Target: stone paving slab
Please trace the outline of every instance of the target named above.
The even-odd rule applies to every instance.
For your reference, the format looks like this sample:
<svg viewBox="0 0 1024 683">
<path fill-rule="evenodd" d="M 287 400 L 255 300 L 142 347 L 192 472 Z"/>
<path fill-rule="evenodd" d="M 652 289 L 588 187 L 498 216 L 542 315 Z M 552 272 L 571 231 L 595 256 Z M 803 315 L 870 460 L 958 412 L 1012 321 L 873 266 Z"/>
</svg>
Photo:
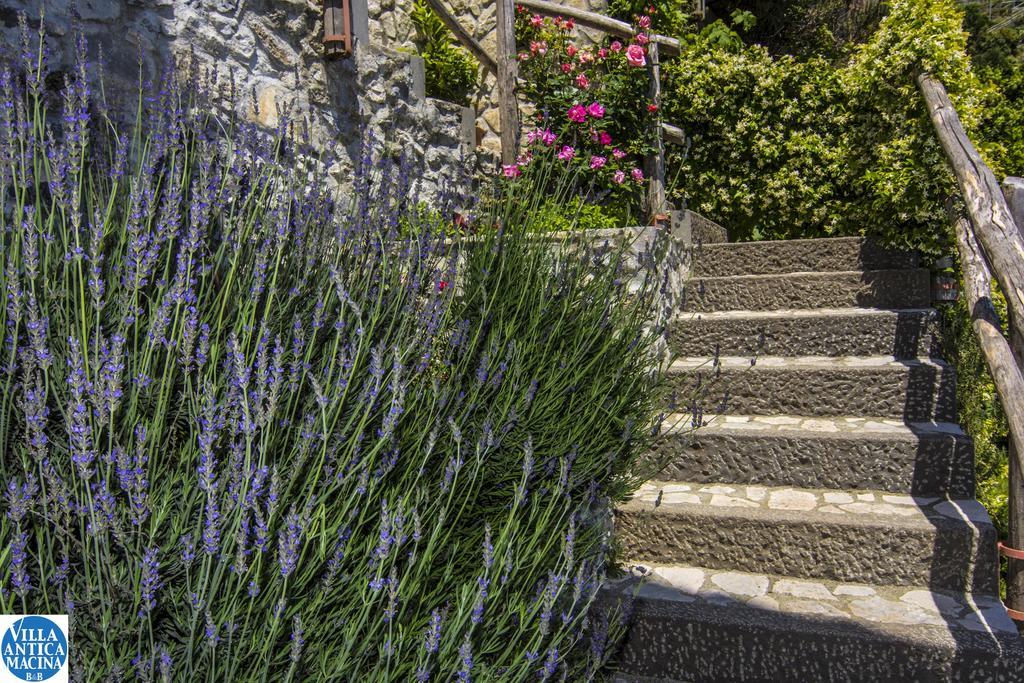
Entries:
<svg viewBox="0 0 1024 683">
<path fill-rule="evenodd" d="M 655 481 L 643 484 L 629 503 L 630 507 L 692 505 L 790 511 L 845 516 L 915 520 L 923 522 L 946 519 L 965 520 L 981 524 L 989 524 L 991 520 L 985 508 L 975 500 L 949 500 L 936 497 L 926 497 L 866 491 L 849 491 L 728 484 L 693 484 Z"/>
<path fill-rule="evenodd" d="M 759 610 L 861 621 L 867 624 L 892 624 L 985 632 L 1018 633 L 999 598 L 933 590 L 924 587 L 884 586 L 823 581 L 685 566 L 636 564 L 627 568 L 631 577 L 644 579 L 639 595 L 683 602 L 703 601 L 718 605 L 741 603 Z"/>
</svg>

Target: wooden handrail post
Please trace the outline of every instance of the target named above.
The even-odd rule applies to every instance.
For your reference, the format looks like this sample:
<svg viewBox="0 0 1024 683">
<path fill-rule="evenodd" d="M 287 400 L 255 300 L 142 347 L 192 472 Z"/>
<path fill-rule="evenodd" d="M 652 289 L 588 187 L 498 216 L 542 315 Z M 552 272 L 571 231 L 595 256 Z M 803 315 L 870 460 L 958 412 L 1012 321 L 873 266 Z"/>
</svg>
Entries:
<svg viewBox="0 0 1024 683">
<path fill-rule="evenodd" d="M 1017 452 L 1018 445 L 1011 438 L 1009 446 L 1008 544 L 1011 548 L 1024 549 L 1024 470 L 1021 466 L 1024 454 Z M 1007 585 L 1007 607 L 1024 613 L 1024 560 L 1008 558 Z M 1002 184 L 1002 191 L 1014 222 L 1020 232 L 1024 232 L 1024 180 L 1017 178 L 1005 178 Z M 1024 374 L 1024 320 L 1011 315 L 1009 321 L 1010 345 L 1018 367 Z"/>
<path fill-rule="evenodd" d="M 497 86 L 499 101 L 499 117 L 501 144 L 501 158 L 503 164 L 513 164 L 518 153 L 519 135 L 519 120 L 516 87 L 517 69 L 518 68 L 514 26 L 514 0 L 496 0 Z"/>
<path fill-rule="evenodd" d="M 972 324 L 991 373 L 1009 425 L 1010 437 L 1009 532 L 1007 540 L 1011 549 L 1024 550 L 1024 378 L 1024 238 L 998 181 L 969 138 L 943 84 L 930 74 L 922 73 L 916 79 L 938 138 L 957 181 L 970 221 L 962 220 L 956 225 L 966 292 L 972 315 Z M 1024 615 L 1024 561 L 1010 559 L 1008 567 L 1007 607 Z M 1009 316 L 1009 342 L 1004 336 L 989 299 L 988 289 L 993 275 L 1006 299 Z"/>
<path fill-rule="evenodd" d="M 660 114 L 655 114 L 652 129 L 654 137 L 654 149 L 647 154 L 644 165 L 648 183 L 645 205 L 648 223 L 655 224 L 658 215 L 664 212 L 666 208 L 665 167 L 663 131 L 659 121 Z M 659 51 L 658 43 L 648 43 L 648 51 L 650 83 L 649 92 L 650 101 L 660 109 L 661 97 Z"/>
</svg>

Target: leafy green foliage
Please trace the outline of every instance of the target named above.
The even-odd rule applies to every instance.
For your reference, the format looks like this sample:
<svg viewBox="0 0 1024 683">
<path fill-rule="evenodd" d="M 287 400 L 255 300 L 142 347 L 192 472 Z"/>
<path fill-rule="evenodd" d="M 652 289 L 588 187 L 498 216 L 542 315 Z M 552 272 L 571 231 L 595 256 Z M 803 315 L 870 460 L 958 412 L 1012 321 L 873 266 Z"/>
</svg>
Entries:
<svg viewBox="0 0 1024 683">
<path fill-rule="evenodd" d="M 692 11 L 696 5 L 688 0 L 611 0 L 608 4 L 607 15 L 632 24 L 641 16 L 648 16 L 651 20 L 651 30 L 659 34 L 679 38 L 685 35 L 693 30 L 695 20 Z"/>
<path fill-rule="evenodd" d="M 448 29 L 430 6 L 422 0 L 415 0 L 410 17 L 417 31 L 420 53 L 424 60 L 426 87 L 426 92 L 428 96 L 461 104 L 466 104 L 477 85 L 478 75 L 478 65 L 471 55 L 459 45 Z"/>
<path fill-rule="evenodd" d="M 591 203 L 578 196 L 562 199 L 550 200 L 541 205 L 535 215 L 535 219 L 532 223 L 538 231 L 547 231 L 595 230 L 619 228 L 630 223 L 629 218 L 614 207 Z"/>
<path fill-rule="evenodd" d="M 838 67 L 825 58 L 773 57 L 765 47 L 721 39 L 725 26 L 713 33 L 707 28 L 688 42 L 683 56 L 666 67 L 665 117 L 691 134 L 693 142 L 688 158 L 677 159 L 681 195 L 688 197 L 695 209 L 728 226 L 737 239 L 801 237 L 866 233 L 879 235 L 891 243 L 939 253 L 950 248 L 945 202 L 956 190 L 913 80 L 916 68 L 930 70 L 946 84 L 969 132 L 985 137 L 984 104 L 992 89 L 972 72 L 960 12 L 950 0 L 896 0 L 870 41 L 856 48 L 847 62 Z M 1002 146 L 981 144 L 991 161 L 1000 168 L 1005 156 Z"/>
<path fill-rule="evenodd" d="M 1008 426 L 980 347 L 971 325 L 969 312 L 962 300 L 944 310 L 944 332 L 942 356 L 956 367 L 959 420 L 965 431 L 974 439 L 977 497 L 987 509 L 1001 536 L 1005 538 L 1008 521 Z M 998 294 L 992 298 L 1002 319 L 1006 319 L 1006 301 Z"/>
</svg>

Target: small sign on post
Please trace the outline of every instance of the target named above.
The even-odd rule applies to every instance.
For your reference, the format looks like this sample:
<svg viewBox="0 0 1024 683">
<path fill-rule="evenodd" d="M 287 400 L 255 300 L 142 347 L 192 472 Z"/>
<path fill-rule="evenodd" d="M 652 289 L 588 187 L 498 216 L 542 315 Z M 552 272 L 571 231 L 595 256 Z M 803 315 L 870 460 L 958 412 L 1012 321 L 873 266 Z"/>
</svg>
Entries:
<svg viewBox="0 0 1024 683">
<path fill-rule="evenodd" d="M 352 18 L 350 0 L 324 0 L 324 32 L 323 41 L 325 49 L 325 56 L 329 59 L 333 59 L 350 56 L 352 52 Z"/>
</svg>

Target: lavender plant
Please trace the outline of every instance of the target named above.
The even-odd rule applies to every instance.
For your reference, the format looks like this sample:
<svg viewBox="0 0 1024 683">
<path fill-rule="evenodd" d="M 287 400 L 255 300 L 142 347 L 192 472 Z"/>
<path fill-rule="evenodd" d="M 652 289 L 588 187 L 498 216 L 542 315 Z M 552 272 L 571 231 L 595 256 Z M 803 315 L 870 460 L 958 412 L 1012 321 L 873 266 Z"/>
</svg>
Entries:
<svg viewBox="0 0 1024 683">
<path fill-rule="evenodd" d="M 152 91 L 143 85 L 126 121 L 117 118 L 124 104 L 106 100 L 80 40 L 78 62 L 59 93 L 50 92 L 42 35 L 25 39 L 20 58 L 0 71 L 0 288 L 4 292 L 0 435 L 5 492 L 0 533 L 4 613 L 70 613 L 73 674 L 79 680 L 291 681 L 586 680 L 607 660 L 618 618 L 614 610 L 591 610 L 608 566 L 608 509 L 638 485 L 636 462 L 652 435 L 651 296 L 658 282 L 628 273 L 620 251 L 577 244 L 557 249 L 526 234 L 527 216 L 542 199 L 527 183 L 502 189 L 466 223 L 465 197 L 443 196 L 436 210 L 421 211 L 411 162 L 363 156 L 349 203 L 309 178 L 308 166 L 288 130 L 265 136 L 247 123 L 215 118 L 201 75 L 168 76 Z"/>
</svg>

